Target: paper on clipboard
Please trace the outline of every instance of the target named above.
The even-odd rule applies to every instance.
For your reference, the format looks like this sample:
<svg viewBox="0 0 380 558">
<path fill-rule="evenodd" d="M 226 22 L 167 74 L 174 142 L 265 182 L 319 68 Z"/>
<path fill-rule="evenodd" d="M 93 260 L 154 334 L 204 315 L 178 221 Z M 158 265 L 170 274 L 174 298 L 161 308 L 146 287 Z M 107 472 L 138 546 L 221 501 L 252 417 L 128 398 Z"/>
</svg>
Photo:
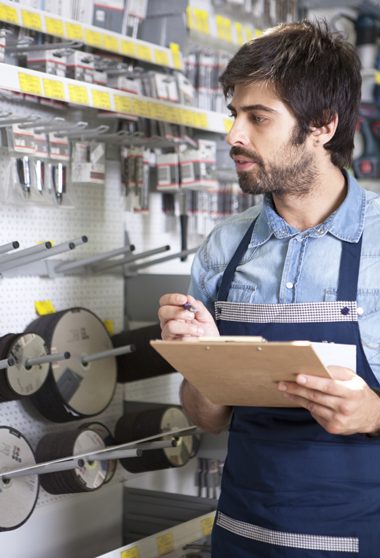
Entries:
<svg viewBox="0 0 380 558">
<path fill-rule="evenodd" d="M 344 366 L 356 371 L 356 346 L 331 343 L 316 343 L 305 341 L 279 342 L 267 342 L 261 338 L 249 337 L 222 337 L 202 338 L 189 341 L 171 341 L 155 340 L 150 342 L 151 346 L 204 395 L 216 404 L 250 406 L 295 407 L 294 402 L 287 400 L 278 390 L 277 385 L 280 380 L 293 381 L 298 373 L 310 374 L 325 377 L 330 376 L 326 366 L 333 365 Z"/>
</svg>

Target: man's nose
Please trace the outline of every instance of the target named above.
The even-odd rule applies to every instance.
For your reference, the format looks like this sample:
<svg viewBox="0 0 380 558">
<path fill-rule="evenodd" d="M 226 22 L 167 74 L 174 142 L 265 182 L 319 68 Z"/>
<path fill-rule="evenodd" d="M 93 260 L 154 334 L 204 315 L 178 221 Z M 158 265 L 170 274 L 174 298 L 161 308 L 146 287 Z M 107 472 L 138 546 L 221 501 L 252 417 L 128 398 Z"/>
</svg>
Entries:
<svg viewBox="0 0 380 558">
<path fill-rule="evenodd" d="M 227 143 L 232 146 L 235 145 L 248 145 L 249 139 L 248 134 L 246 128 L 242 123 L 235 120 L 231 129 L 227 135 L 226 138 Z"/>
</svg>

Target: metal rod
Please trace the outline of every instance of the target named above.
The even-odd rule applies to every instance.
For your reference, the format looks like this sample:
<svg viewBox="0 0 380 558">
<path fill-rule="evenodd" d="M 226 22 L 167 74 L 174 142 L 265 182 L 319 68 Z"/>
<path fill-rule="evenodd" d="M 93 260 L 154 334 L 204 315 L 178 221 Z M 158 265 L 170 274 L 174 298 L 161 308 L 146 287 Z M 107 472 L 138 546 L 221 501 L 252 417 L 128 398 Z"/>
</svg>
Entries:
<svg viewBox="0 0 380 558">
<path fill-rule="evenodd" d="M 14 241 L 0 246 L 0 255 L 3 254 L 4 254 L 13 249 L 17 249 L 20 246 L 18 241 Z"/>
<path fill-rule="evenodd" d="M 4 272 L 15 268 L 22 267 L 40 260 L 42 260 L 48 257 L 51 245 L 51 243 L 47 242 L 44 251 L 36 254 L 30 255 L 24 258 L 20 258 L 14 261 L 6 262 L 3 264 L 0 263 L 0 273 L 4 273 Z"/>
<path fill-rule="evenodd" d="M 100 135 L 109 131 L 110 126 L 106 125 L 101 125 L 96 128 L 83 130 L 84 131 L 66 130 L 68 131 L 63 130 L 55 134 L 58 138 L 65 137 L 70 139 L 79 138 L 84 138 L 90 136 L 96 138 Z"/>
<path fill-rule="evenodd" d="M 46 249 L 49 243 L 49 248 L 53 245 L 49 242 L 45 243 L 39 244 L 19 251 L 9 255 L 8 254 L 1 258 L 0 259 L 0 268 L 4 262 L 10 262 L 17 259 L 23 258 L 30 255 L 35 254 L 42 252 Z"/>
<path fill-rule="evenodd" d="M 70 352 L 66 351 L 65 352 L 46 355 L 38 357 L 26 359 L 24 363 L 25 368 L 29 369 L 36 365 L 48 363 L 52 363 L 69 359 L 71 356 Z"/>
<path fill-rule="evenodd" d="M 197 248 L 194 248 L 178 252 L 167 256 L 150 261 L 141 263 L 142 264 L 138 264 L 132 268 L 133 271 L 144 268 L 171 260 L 176 258 L 180 258 L 196 252 L 197 251 L 199 247 L 195 247 Z"/>
<path fill-rule="evenodd" d="M 80 48 L 84 45 L 82 43 L 75 41 L 66 41 L 68 42 L 54 43 L 48 43 L 36 45 L 14 46 L 5 46 L 5 50 L 7 54 L 15 53 L 15 54 L 24 52 L 29 51 L 46 51 L 51 50 L 55 51 L 63 49 L 71 49 Z"/>
<path fill-rule="evenodd" d="M 95 273 L 100 273 L 112 268 L 129 263 L 134 261 L 170 250 L 170 245 L 165 245 L 165 246 L 154 249 L 129 256 L 124 257 L 124 258 L 100 265 L 95 267 L 94 270 Z"/>
<path fill-rule="evenodd" d="M 10 357 L 10 358 L 0 360 L 0 369 L 5 369 L 14 365 L 15 364 L 15 360 L 14 359 Z"/>
<path fill-rule="evenodd" d="M 55 267 L 54 272 L 57 273 L 65 273 L 68 271 L 72 271 L 85 266 L 111 258 L 115 256 L 129 252 L 134 250 L 134 246 L 125 246 L 120 248 L 113 250 L 94 256 L 80 260 L 75 261 L 68 263 L 62 263 Z"/>
<path fill-rule="evenodd" d="M 38 122 L 38 127 L 46 126 L 46 125 L 50 126 L 53 124 L 55 127 L 58 123 L 59 124 L 67 123 L 65 119 L 62 117 L 54 117 L 53 119 L 51 118 L 47 120 L 39 121 Z M 30 123 L 26 123 L 28 124 L 23 124 L 18 127 L 21 129 L 28 129 L 35 128 L 37 124 Z"/>
<path fill-rule="evenodd" d="M 79 246 L 88 242 L 88 238 L 87 235 L 82 235 L 82 236 L 76 239 L 73 239 L 71 242 L 76 245 L 74 246 Z"/>
<path fill-rule="evenodd" d="M 121 347 L 120 347 L 88 355 L 82 355 L 81 360 L 82 364 L 87 364 L 94 361 L 114 356 L 130 353 L 135 351 L 135 345 L 126 345 Z"/>
<path fill-rule="evenodd" d="M 17 124 L 27 122 L 37 122 L 40 118 L 39 116 L 31 115 L 33 116 L 25 117 L 19 117 L 11 118 L 3 120 L 0 120 L 0 128 L 7 127 L 13 124 Z"/>
</svg>

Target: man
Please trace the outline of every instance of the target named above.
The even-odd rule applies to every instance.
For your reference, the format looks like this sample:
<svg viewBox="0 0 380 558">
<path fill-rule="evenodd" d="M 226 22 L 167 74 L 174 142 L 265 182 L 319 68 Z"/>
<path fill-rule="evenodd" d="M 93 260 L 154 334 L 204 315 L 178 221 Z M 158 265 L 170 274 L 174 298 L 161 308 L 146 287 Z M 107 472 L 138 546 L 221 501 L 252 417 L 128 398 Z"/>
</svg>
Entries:
<svg viewBox="0 0 380 558">
<path fill-rule="evenodd" d="M 234 122 L 228 138 L 242 191 L 265 194 L 263 207 L 254 207 L 216 227 L 199 250 L 193 264 L 190 294 L 167 294 L 161 297 L 159 314 L 164 340 L 207 335 L 260 335 L 270 341 L 305 340 L 355 344 L 357 348 L 357 373 L 338 366 L 330 367 L 333 379 L 298 375 L 295 382 L 280 382 L 278 388 L 295 406 L 291 408 L 224 407 L 212 404 L 185 380 L 181 389 L 183 406 L 194 422 L 206 430 L 218 432 L 230 425 L 229 444 L 223 476 L 221 496 L 213 533 L 213 557 L 218 558 L 290 558 L 359 556 L 377 558 L 380 554 L 380 429 L 380 399 L 375 391 L 380 387 L 380 249 L 378 241 L 380 230 L 380 203 L 376 195 L 365 191 L 343 169 L 350 165 L 360 97 L 360 66 L 353 48 L 340 37 L 329 32 L 325 24 L 305 22 L 281 25 L 242 47 L 231 60 L 221 78 Z M 186 302 L 194 307 L 194 313 L 187 309 Z"/>
</svg>

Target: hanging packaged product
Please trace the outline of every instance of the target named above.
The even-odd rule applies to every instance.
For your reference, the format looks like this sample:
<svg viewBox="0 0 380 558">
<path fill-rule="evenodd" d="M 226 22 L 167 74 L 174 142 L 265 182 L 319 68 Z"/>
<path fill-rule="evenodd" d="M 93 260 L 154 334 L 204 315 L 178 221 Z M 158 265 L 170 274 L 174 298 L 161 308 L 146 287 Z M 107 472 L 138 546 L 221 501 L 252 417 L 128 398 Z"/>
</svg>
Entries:
<svg viewBox="0 0 380 558">
<path fill-rule="evenodd" d="M 64 50 L 56 50 L 58 49 L 50 50 L 42 49 L 36 51 L 34 50 L 26 52 L 27 63 L 27 67 L 34 70 L 62 77 L 66 77 L 66 54 Z"/>
<path fill-rule="evenodd" d="M 148 213 L 149 209 L 149 180 L 150 158 L 150 152 L 141 147 L 133 147 L 128 149 L 123 147 L 122 152 L 122 180 L 125 186 L 126 192 L 126 210 L 139 213 Z"/>
<path fill-rule="evenodd" d="M 171 153 L 169 154 L 157 154 L 156 158 L 157 174 L 157 190 L 162 191 L 178 191 L 180 186 L 179 175 L 179 161 L 177 153 Z"/>
<path fill-rule="evenodd" d="M 94 0 L 93 25 L 99 27 L 118 33 L 121 33 L 124 14 L 124 0 Z"/>
<path fill-rule="evenodd" d="M 104 184 L 105 178 L 105 144 L 95 141 L 75 141 L 72 145 L 72 160 L 71 171 L 72 175 L 71 179 L 73 183 Z"/>
<path fill-rule="evenodd" d="M 68 78 L 72 78 L 73 79 L 90 83 L 94 83 L 94 78 L 95 66 L 94 59 L 92 55 L 84 52 L 77 51 L 73 51 L 67 58 L 66 74 Z"/>
<path fill-rule="evenodd" d="M 187 149 L 179 152 L 180 169 L 181 188 L 200 189 L 215 188 L 217 186 L 216 173 L 216 144 L 212 140 L 200 140 L 198 142 L 198 149 Z"/>
</svg>

